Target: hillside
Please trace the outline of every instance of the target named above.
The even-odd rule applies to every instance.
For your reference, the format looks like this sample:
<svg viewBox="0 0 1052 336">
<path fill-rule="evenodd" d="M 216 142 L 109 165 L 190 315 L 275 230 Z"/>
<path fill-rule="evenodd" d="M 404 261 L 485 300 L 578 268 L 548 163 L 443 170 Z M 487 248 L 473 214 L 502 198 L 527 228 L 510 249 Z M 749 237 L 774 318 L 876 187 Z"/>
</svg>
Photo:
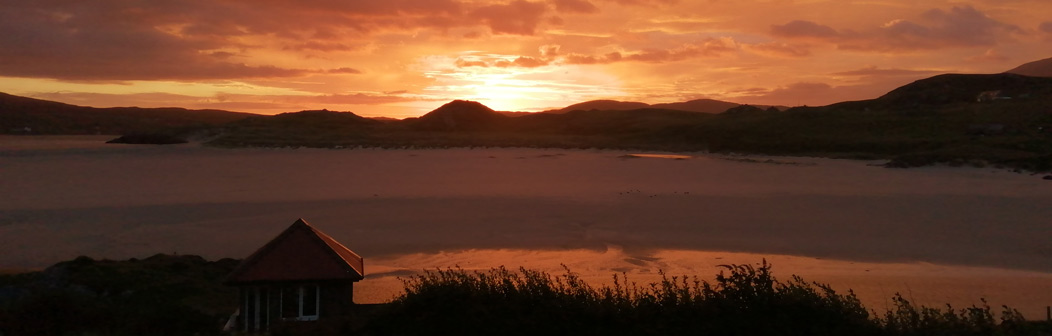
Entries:
<svg viewBox="0 0 1052 336">
<path fill-rule="evenodd" d="M 671 103 L 655 104 L 651 106 L 652 108 L 677 110 L 706 113 L 721 113 L 729 109 L 740 106 L 742 104 L 708 99 L 698 99 L 685 102 Z"/>
<path fill-rule="evenodd" d="M 416 119 L 408 119 L 403 122 L 413 129 L 427 131 L 481 131 L 498 127 L 509 119 L 509 117 L 493 110 L 478 102 L 461 100 L 455 100 L 440 107 Z"/>
<path fill-rule="evenodd" d="M 707 151 L 890 160 L 890 166 L 905 167 L 942 163 L 956 165 L 990 165 L 1038 171 L 1052 171 L 1052 99 L 1052 79 L 1008 74 L 982 75 L 947 74 L 919 80 L 891 91 L 878 98 L 819 107 L 799 107 L 786 110 L 741 105 L 717 114 L 701 113 L 672 109 L 647 108 L 615 110 L 579 109 L 562 113 L 535 113 L 509 118 L 476 102 L 460 101 L 451 102 L 421 117 L 335 132 L 313 132 L 310 142 L 274 128 L 265 136 L 239 140 L 234 146 L 385 147 L 440 147 L 485 146 L 593 148 L 677 151 Z M 617 108 L 637 106 L 631 103 L 606 101 L 576 106 L 607 106 Z M 229 135 L 218 138 L 216 144 L 230 145 Z"/>
<path fill-rule="evenodd" d="M 742 106 L 742 104 L 730 102 L 708 99 L 698 99 L 684 102 L 651 104 L 639 102 L 633 102 L 610 100 L 595 100 L 571 105 L 561 109 L 545 111 L 545 113 L 560 114 L 579 110 L 588 111 L 592 110 L 609 111 L 616 111 L 646 109 L 671 110 L 684 111 L 715 114 L 724 112 L 732 108 Z M 760 105 L 759 108 L 766 109 L 772 106 Z M 780 109 L 787 109 L 787 107 L 779 106 L 774 107 Z"/>
<path fill-rule="evenodd" d="M 359 139 L 372 128 L 393 121 L 383 121 L 359 116 L 351 112 L 339 112 L 324 110 L 309 110 L 268 116 L 256 115 L 223 125 L 218 138 L 211 140 L 210 144 L 220 146 L 310 146 L 311 144 L 324 143 L 331 145 L 335 143 L 345 143 Z"/>
<path fill-rule="evenodd" d="M 135 130 L 152 129 L 173 133 L 190 129 L 208 129 L 217 136 L 207 144 L 228 147 L 381 147 L 385 148 L 498 146 L 515 147 L 601 148 L 642 150 L 727 152 L 891 160 L 890 166 L 906 167 L 942 163 L 957 165 L 987 165 L 1052 172 L 1052 79 L 1005 73 L 988 75 L 946 74 L 915 81 L 874 99 L 840 103 L 819 107 L 798 107 L 782 111 L 776 107 L 751 106 L 708 100 L 652 105 L 631 102 L 595 101 L 572 105 L 562 113 L 534 113 L 509 116 L 472 101 L 454 100 L 418 118 L 382 121 L 361 117 L 350 112 L 306 111 L 269 116 L 253 116 L 221 111 L 193 111 L 181 109 L 96 109 L 10 96 L 4 98 L 4 127 L 18 133 L 28 116 L 35 116 L 34 132 L 49 133 Z M 718 108 L 734 105 L 720 113 L 700 113 L 685 109 Z"/>
<path fill-rule="evenodd" d="M 1006 72 L 1008 73 L 1037 77 L 1052 77 L 1052 58 L 1045 59 L 1027 63 Z"/>
<path fill-rule="evenodd" d="M 0 93 L 0 134 L 113 134 L 148 133 L 160 130 L 191 129 L 215 126 L 246 118 L 255 114 L 233 112 L 218 110 L 191 110 L 180 108 L 144 108 L 132 107 L 98 108 L 78 106 Z"/>
<path fill-rule="evenodd" d="M 596 110 L 610 111 L 617 110 L 631 110 L 651 107 L 649 104 L 638 102 L 631 102 L 611 100 L 594 100 L 570 105 L 561 109 L 546 111 L 544 112 L 547 113 L 560 114 L 578 110 L 585 110 L 583 111 Z"/>
</svg>

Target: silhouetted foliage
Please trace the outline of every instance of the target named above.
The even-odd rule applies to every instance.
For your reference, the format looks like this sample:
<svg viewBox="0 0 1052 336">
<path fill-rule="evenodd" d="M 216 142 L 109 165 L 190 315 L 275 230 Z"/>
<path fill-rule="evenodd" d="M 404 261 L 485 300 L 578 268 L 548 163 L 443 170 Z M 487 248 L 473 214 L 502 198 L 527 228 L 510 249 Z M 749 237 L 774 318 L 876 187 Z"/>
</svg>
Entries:
<svg viewBox="0 0 1052 336">
<path fill-rule="evenodd" d="M 521 268 L 516 272 L 501 267 L 482 272 L 470 272 L 459 269 L 434 270 L 405 280 L 405 294 L 396 300 L 364 329 L 365 334 L 429 335 L 437 333 L 464 335 L 516 335 L 539 334 L 562 335 L 954 335 L 1041 335 L 1043 324 L 1024 321 L 1017 311 L 1006 308 L 1000 322 L 995 321 L 988 307 L 973 307 L 959 311 L 914 307 L 900 296 L 896 296 L 897 307 L 882 316 L 872 315 L 851 292 L 841 294 L 824 284 L 806 282 L 798 276 L 784 282 L 776 280 L 771 273 L 771 266 L 765 262 L 757 267 L 746 265 L 723 265 L 726 271 L 718 274 L 712 283 L 692 277 L 663 276 L 660 282 L 641 286 L 629 281 L 625 275 L 615 275 L 613 286 L 591 287 L 571 271 L 556 276 L 543 272 Z"/>
<path fill-rule="evenodd" d="M 98 261 L 85 257 L 57 264 L 39 272 L 0 276 L 0 335 L 218 335 L 223 324 L 236 307 L 237 296 L 236 290 L 220 283 L 238 262 L 231 259 L 210 262 L 196 256 L 156 255 L 142 260 L 112 261 L 106 260 Z"/>
<path fill-rule="evenodd" d="M 124 135 L 114 139 L 107 141 L 107 143 L 130 144 L 153 144 L 158 145 L 177 144 L 181 144 L 189 142 L 184 138 L 174 135 L 153 133 L 149 134 L 143 134 L 132 134 Z"/>
</svg>

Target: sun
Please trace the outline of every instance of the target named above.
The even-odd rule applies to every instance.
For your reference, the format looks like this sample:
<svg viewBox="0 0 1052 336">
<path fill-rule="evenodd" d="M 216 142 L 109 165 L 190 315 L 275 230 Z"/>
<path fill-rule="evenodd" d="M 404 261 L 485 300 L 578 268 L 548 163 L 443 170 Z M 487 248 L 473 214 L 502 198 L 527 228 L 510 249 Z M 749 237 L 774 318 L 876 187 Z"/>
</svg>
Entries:
<svg viewBox="0 0 1052 336">
<path fill-rule="evenodd" d="M 536 112 L 554 108 L 559 108 L 586 100 L 623 95 L 612 83 L 618 82 L 591 70 L 574 66 L 558 65 L 548 65 L 531 67 L 509 66 L 516 56 L 487 54 L 483 55 L 472 55 L 463 53 L 454 57 L 448 56 L 429 56 L 420 60 L 421 73 L 434 80 L 425 90 L 427 95 L 436 99 L 461 99 L 477 101 L 495 110 L 508 111 Z"/>
</svg>

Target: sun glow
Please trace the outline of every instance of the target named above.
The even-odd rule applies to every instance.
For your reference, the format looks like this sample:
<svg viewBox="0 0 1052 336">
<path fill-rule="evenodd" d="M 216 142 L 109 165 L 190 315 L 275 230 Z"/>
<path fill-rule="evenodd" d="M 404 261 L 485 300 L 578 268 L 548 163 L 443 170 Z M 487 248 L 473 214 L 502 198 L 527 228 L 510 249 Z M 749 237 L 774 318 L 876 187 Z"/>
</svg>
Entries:
<svg viewBox="0 0 1052 336">
<path fill-rule="evenodd" d="M 531 67 L 510 66 L 506 65 L 517 60 L 517 56 L 489 54 L 478 54 L 468 51 L 456 57 L 440 56 L 429 56 L 421 59 L 418 65 L 422 74 L 435 81 L 432 85 L 424 89 L 430 96 L 438 98 L 475 100 L 498 111 L 520 111 L 533 112 L 560 107 L 586 100 L 620 96 L 624 94 L 616 77 L 600 72 L 593 68 L 570 65 L 542 65 Z"/>
</svg>

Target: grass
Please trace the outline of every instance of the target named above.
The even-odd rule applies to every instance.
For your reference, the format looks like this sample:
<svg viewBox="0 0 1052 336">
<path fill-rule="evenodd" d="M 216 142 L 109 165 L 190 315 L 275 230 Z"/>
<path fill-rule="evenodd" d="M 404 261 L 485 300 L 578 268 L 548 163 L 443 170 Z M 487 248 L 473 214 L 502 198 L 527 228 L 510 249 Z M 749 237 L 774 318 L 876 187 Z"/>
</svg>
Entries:
<svg viewBox="0 0 1052 336">
<path fill-rule="evenodd" d="M 435 270 L 404 280 L 406 293 L 397 299 L 363 331 L 367 334 L 416 335 L 442 333 L 465 335 L 524 335 L 543 334 L 566 335 L 952 335 L 1048 335 L 1052 330 L 1050 323 L 1026 322 L 1018 312 L 1006 307 L 996 319 L 988 306 L 961 309 L 917 307 L 897 294 L 894 298 L 895 307 L 882 315 L 867 310 L 852 292 L 839 293 L 827 285 L 810 282 L 794 276 L 788 281 L 779 281 L 771 274 L 771 266 L 765 262 L 758 267 L 747 265 L 727 265 L 712 283 L 693 277 L 662 276 L 662 281 L 646 285 L 633 284 L 625 275 L 615 275 L 613 286 L 592 287 L 568 270 L 560 275 L 526 269 L 513 271 L 503 268 L 470 272 L 460 269 Z"/>
<path fill-rule="evenodd" d="M 962 309 L 918 307 L 896 294 L 893 308 L 881 314 L 868 309 L 850 292 L 840 293 L 825 285 L 793 276 L 787 281 L 776 280 L 767 262 L 756 265 L 726 265 L 711 283 L 694 277 L 662 275 L 661 282 L 639 285 L 623 274 L 613 275 L 613 285 L 593 287 L 569 270 L 557 275 L 523 268 L 514 271 L 502 267 L 483 271 L 456 269 L 435 270 L 404 279 L 405 294 L 387 305 L 362 305 L 355 316 L 330 317 L 329 322 L 353 321 L 340 330 L 352 335 L 536 335 L 860 335 L 891 336 L 956 335 L 1052 335 L 1052 322 L 1027 321 L 1016 311 L 1005 306 L 996 313 L 987 304 Z M 44 271 L 0 276 L 0 335 L 216 335 L 237 304 L 236 290 L 220 283 L 238 261 L 232 260 L 207 261 L 197 256 L 158 255 L 141 260 L 111 261 L 82 257 L 57 264 Z"/>
</svg>

